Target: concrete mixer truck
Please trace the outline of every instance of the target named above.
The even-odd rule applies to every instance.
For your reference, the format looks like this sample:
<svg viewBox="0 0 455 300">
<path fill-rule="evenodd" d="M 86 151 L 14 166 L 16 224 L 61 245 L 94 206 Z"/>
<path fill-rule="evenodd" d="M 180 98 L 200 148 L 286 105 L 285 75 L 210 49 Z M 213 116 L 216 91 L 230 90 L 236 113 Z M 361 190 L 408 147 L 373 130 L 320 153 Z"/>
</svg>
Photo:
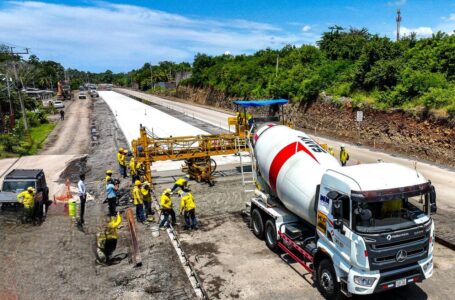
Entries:
<svg viewBox="0 0 455 300">
<path fill-rule="evenodd" d="M 261 127 L 252 134 L 253 161 L 257 186 L 254 197 L 248 203 L 252 230 L 255 236 L 263 240 L 271 250 L 286 253 L 310 272 L 321 294 L 328 299 L 337 299 L 343 295 L 365 295 L 400 287 L 419 282 L 432 276 L 433 268 L 434 224 L 429 214 L 436 211 L 436 194 L 432 183 L 415 170 L 396 164 L 386 163 L 361 164 L 353 166 L 341 167 L 337 160 L 305 133 L 280 125 L 269 124 Z"/>
</svg>

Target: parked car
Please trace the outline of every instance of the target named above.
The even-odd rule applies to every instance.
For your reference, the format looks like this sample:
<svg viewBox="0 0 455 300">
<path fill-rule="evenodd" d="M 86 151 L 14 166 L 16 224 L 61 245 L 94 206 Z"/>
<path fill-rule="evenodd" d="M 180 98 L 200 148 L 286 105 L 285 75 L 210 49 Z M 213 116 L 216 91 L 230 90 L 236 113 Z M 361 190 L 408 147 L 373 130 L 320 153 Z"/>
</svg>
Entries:
<svg viewBox="0 0 455 300">
<path fill-rule="evenodd" d="M 45 175 L 43 169 L 14 169 L 7 174 L 4 179 L 0 193 L 0 203 L 2 206 L 2 210 L 6 209 L 8 206 L 13 207 L 20 207 L 21 206 L 17 201 L 17 195 L 29 187 L 33 187 L 35 190 L 35 216 L 41 219 L 45 216 L 46 211 L 46 207 L 52 203 L 49 199 L 49 190 L 46 181 Z"/>
<path fill-rule="evenodd" d="M 79 95 L 79 97 L 77 98 L 82 99 L 87 99 L 87 96 L 85 92 L 80 92 Z"/>
<path fill-rule="evenodd" d="M 90 93 L 91 97 L 96 98 L 100 97 L 99 96 L 99 95 L 96 90 L 92 90 Z"/>
<path fill-rule="evenodd" d="M 64 101 L 56 100 L 53 102 L 53 106 L 56 108 L 59 108 L 60 109 L 65 107 L 64 103 L 62 102 Z"/>
</svg>

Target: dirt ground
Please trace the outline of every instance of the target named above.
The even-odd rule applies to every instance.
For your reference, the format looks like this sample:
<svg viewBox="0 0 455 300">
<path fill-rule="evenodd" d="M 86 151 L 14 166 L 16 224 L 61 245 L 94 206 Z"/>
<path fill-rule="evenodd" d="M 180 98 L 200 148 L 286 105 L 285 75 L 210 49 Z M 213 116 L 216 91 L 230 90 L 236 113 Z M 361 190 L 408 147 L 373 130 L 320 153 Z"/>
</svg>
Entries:
<svg viewBox="0 0 455 300">
<path fill-rule="evenodd" d="M 90 135 L 89 130 L 91 110 L 90 105 L 91 100 L 87 99 L 88 100 L 83 100 L 65 101 L 65 120 L 60 121 L 48 138 L 41 154 L 82 154 L 87 152 L 90 139 Z"/>
<path fill-rule="evenodd" d="M 120 260 L 117 265 L 105 266 L 95 263 L 95 234 L 102 224 L 107 210 L 106 204 L 101 204 L 105 198 L 103 181 L 105 170 L 110 168 L 116 171 L 116 162 L 115 155 L 119 145 L 125 146 L 126 142 L 117 129 L 114 118 L 102 100 L 93 101 L 89 100 L 82 101 L 76 100 L 75 104 L 84 104 L 76 111 L 89 111 L 90 123 L 97 127 L 98 139 L 90 144 L 87 150 L 89 154 L 88 158 L 75 161 L 62 173 L 61 180 L 69 176 L 73 185 L 77 183 L 77 178 L 80 173 L 85 173 L 88 192 L 94 197 L 94 201 L 88 201 L 86 207 L 86 224 L 82 230 L 78 229 L 74 221 L 67 216 L 65 204 L 52 205 L 46 220 L 41 226 L 23 225 L 18 222 L 18 212 L 12 211 L 0 213 L 0 299 L 191 299 L 195 297 L 183 269 L 167 236 L 163 235 L 153 239 L 149 227 L 139 224 L 138 229 L 143 266 L 135 268 L 129 258 L 129 249 L 128 230 L 125 219 L 119 232 L 120 236 L 115 254 Z M 121 184 L 122 192 L 129 193 L 130 180 L 123 180 Z M 72 147 L 65 147 L 68 140 L 60 142 L 59 151 L 73 151 Z M 128 200 L 119 209 L 125 210 L 130 204 Z M 62 132 L 66 131 L 65 126 L 61 127 Z"/>
</svg>

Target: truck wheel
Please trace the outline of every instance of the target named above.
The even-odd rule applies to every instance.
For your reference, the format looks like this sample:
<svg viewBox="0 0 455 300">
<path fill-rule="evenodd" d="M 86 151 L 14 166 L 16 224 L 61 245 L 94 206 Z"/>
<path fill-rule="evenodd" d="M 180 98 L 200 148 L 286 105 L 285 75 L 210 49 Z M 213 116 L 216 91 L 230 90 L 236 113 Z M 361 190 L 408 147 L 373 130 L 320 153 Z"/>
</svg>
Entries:
<svg viewBox="0 0 455 300">
<path fill-rule="evenodd" d="M 262 216 L 260 212 L 256 207 L 255 209 L 253 209 L 251 216 L 251 226 L 254 234 L 257 238 L 262 239 L 263 239 L 264 235 L 264 225 Z"/>
<path fill-rule="evenodd" d="M 271 220 L 267 220 L 265 224 L 265 240 L 266 244 L 271 251 L 277 252 L 278 250 L 277 237 L 277 233 L 275 223 Z"/>
<path fill-rule="evenodd" d="M 317 270 L 317 285 L 320 292 L 326 299 L 331 300 L 337 300 L 342 299 L 341 287 L 337 279 L 335 271 L 330 260 L 324 259 L 319 263 Z"/>
</svg>

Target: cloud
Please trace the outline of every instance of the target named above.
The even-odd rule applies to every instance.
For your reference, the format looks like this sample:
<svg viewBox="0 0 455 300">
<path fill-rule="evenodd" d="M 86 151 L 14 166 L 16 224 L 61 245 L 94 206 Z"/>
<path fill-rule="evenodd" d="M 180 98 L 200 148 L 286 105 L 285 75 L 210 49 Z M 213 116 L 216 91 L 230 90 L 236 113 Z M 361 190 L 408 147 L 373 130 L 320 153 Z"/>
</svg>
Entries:
<svg viewBox="0 0 455 300">
<path fill-rule="evenodd" d="M 218 55 L 228 51 L 234 54 L 249 53 L 268 47 L 279 48 L 286 44 L 298 44 L 314 42 L 317 38 L 310 34 L 285 32 L 282 28 L 266 23 L 253 22 L 240 19 L 224 20 L 193 18 L 138 6 L 97 2 L 92 2 L 87 6 L 76 6 L 38 2 L 23 2 L 9 1 L 0 5 L 0 41 L 30 47 L 33 53 L 42 59 L 48 59 L 61 62 L 66 67 L 95 71 L 102 71 L 109 68 L 114 71 L 125 71 L 142 66 L 144 62 L 156 63 L 163 60 L 184 61 L 191 61 L 197 52 Z"/>
<path fill-rule="evenodd" d="M 451 13 L 446 17 L 442 17 L 442 22 L 436 26 L 433 28 L 435 28 L 435 32 L 440 31 L 445 32 L 449 34 L 454 34 L 455 32 L 455 13 Z"/>
<path fill-rule="evenodd" d="M 402 36 L 408 36 L 412 33 L 416 33 L 417 37 L 422 38 L 426 37 L 430 37 L 433 33 L 433 31 L 431 27 L 421 27 L 413 28 L 401 27 L 400 31 Z"/>
<path fill-rule="evenodd" d="M 302 31 L 305 32 L 309 32 L 311 30 L 311 26 L 307 25 L 306 25 L 302 27 Z"/>
<path fill-rule="evenodd" d="M 388 6 L 398 6 L 400 7 L 405 5 L 407 1 L 408 0 L 398 0 L 396 1 L 390 1 L 385 4 Z"/>
</svg>

